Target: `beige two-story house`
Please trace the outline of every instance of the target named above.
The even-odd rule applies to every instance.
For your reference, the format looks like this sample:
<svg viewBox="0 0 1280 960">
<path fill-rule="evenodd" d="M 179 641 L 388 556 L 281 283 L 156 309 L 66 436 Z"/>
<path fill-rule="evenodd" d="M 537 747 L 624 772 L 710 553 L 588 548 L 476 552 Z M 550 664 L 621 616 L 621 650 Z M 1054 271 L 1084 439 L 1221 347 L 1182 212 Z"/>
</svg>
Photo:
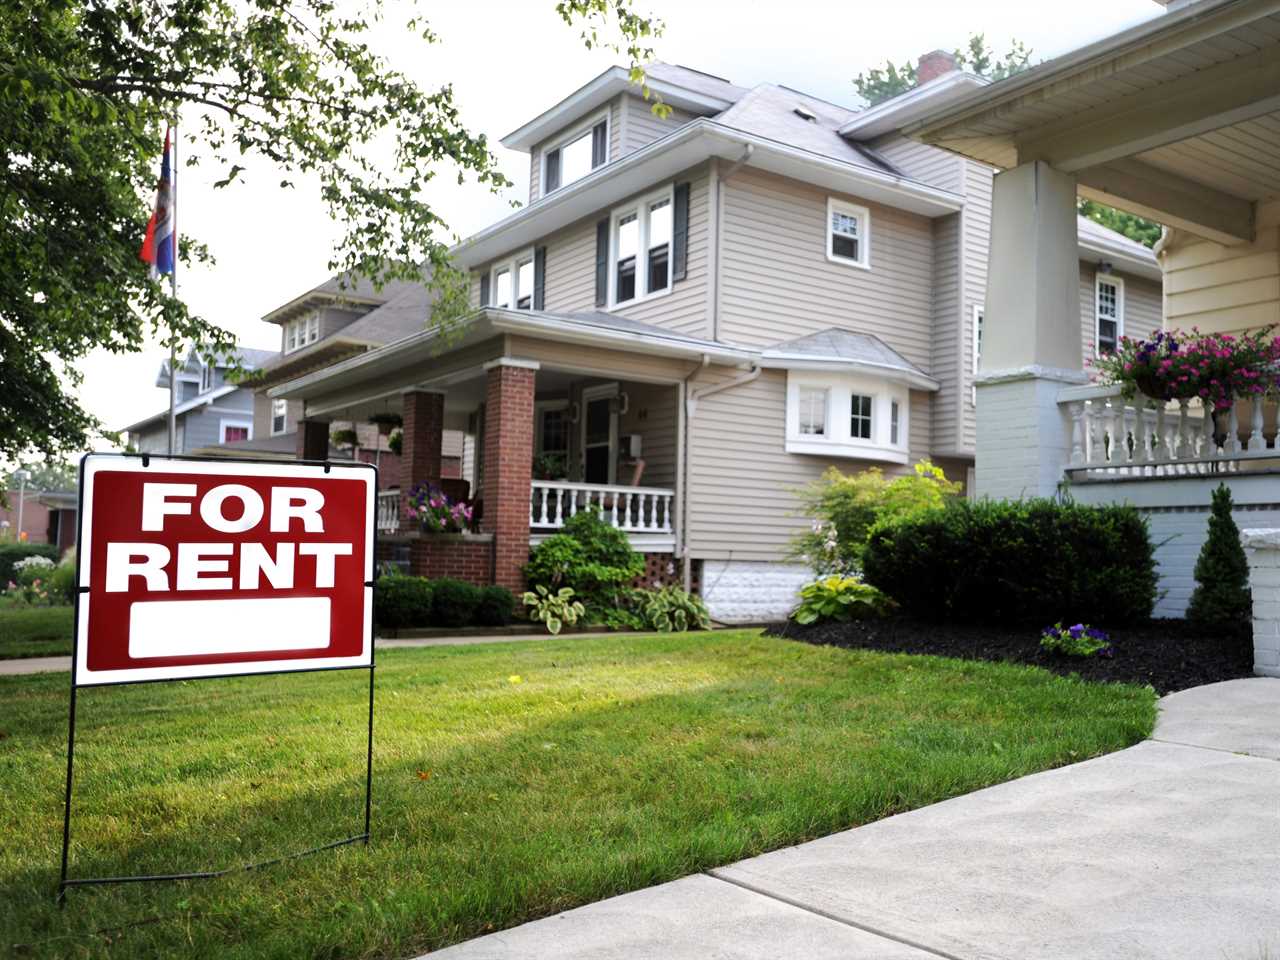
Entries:
<svg viewBox="0 0 1280 960">
<path fill-rule="evenodd" d="M 432 575 L 484 567 L 491 581 L 517 587 L 528 550 L 577 510 L 594 503 L 650 557 L 650 577 L 697 587 L 721 620 L 757 620 L 783 615 L 810 571 L 788 559 L 789 542 L 807 521 L 797 514 L 797 490 L 832 467 L 849 473 L 874 466 L 895 473 L 928 456 L 961 482 L 971 474 L 975 444 L 975 390 L 991 218 L 992 167 L 905 139 L 899 131 L 922 111 L 972 91 L 984 81 L 958 71 L 944 53 L 922 58 L 919 87 L 872 109 L 852 110 L 773 83 L 747 88 L 688 68 L 659 64 L 649 71 L 649 86 L 671 110 L 660 119 L 619 67 L 607 71 L 508 135 L 502 143 L 530 156 L 529 204 L 456 247 L 455 262 L 471 273 L 472 314 L 447 336 L 431 327 L 269 389 L 270 399 L 299 405 L 303 435 L 327 432 L 326 420 L 363 420 L 370 410 L 394 407 L 405 417 L 400 493 L 441 476 L 440 453 L 447 430 L 469 438 L 468 495 L 478 509 L 478 534 L 458 540 L 421 537 L 400 523 L 392 494 L 381 524 L 414 568 Z M 1080 222 L 1081 356 L 1106 348 L 1127 330 L 1145 333 L 1161 324 L 1160 272 L 1150 250 L 1087 221 Z"/>
</svg>

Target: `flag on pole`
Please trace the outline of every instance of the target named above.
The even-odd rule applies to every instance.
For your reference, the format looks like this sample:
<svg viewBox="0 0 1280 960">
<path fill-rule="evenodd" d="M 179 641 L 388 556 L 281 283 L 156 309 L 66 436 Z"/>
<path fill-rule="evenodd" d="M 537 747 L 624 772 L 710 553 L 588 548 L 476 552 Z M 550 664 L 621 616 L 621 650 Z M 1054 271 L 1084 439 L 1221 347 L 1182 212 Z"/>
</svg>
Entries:
<svg viewBox="0 0 1280 960">
<path fill-rule="evenodd" d="M 174 273 L 176 234 L 176 180 L 171 165 L 171 128 L 166 128 L 164 153 L 154 210 L 149 221 L 140 254 L 140 258 L 151 265 L 150 273 L 153 278 Z"/>
</svg>

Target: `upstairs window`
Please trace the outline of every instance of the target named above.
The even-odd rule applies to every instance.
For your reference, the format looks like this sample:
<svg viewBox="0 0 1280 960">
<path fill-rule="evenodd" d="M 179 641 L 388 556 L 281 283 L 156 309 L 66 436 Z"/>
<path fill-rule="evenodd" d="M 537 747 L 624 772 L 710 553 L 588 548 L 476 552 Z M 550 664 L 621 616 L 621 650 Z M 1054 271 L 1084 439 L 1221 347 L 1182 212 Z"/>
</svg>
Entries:
<svg viewBox="0 0 1280 960">
<path fill-rule="evenodd" d="M 798 396 L 799 434 L 809 436 L 826 436 L 826 415 L 828 403 L 828 390 L 824 388 L 800 387 Z"/>
<path fill-rule="evenodd" d="M 527 250 L 520 253 L 512 259 L 499 262 L 492 267 L 489 276 L 482 278 L 481 289 L 482 300 L 488 291 L 488 302 L 481 305 L 522 310 L 533 310 L 536 284 L 535 250 Z"/>
<path fill-rule="evenodd" d="M 208 362 L 202 367 L 201 376 L 201 392 L 207 392 L 213 389 L 215 369 L 212 362 Z"/>
<path fill-rule="evenodd" d="M 830 198 L 828 202 L 827 221 L 827 256 L 830 261 L 865 268 L 869 267 L 870 225 L 870 215 L 866 208 Z"/>
<path fill-rule="evenodd" d="M 670 291 L 672 282 L 671 253 L 673 234 L 672 188 L 666 187 L 663 191 L 642 199 L 636 203 L 613 213 L 612 220 L 610 287 L 610 303 L 616 306 Z"/>
<path fill-rule="evenodd" d="M 319 314 L 315 312 L 289 321 L 284 324 L 284 352 L 289 353 L 315 342 L 319 339 Z"/>
<path fill-rule="evenodd" d="M 283 434 L 286 428 L 287 414 L 287 401 L 283 399 L 277 399 L 272 401 L 271 410 L 271 432 L 273 436 Z"/>
<path fill-rule="evenodd" d="M 516 292 L 516 309 L 523 310 L 531 310 L 534 285 L 534 263 L 532 257 L 518 262 L 516 270 L 517 287 Z"/>
<path fill-rule="evenodd" d="M 1123 281 L 1117 277 L 1099 274 L 1096 281 L 1096 337 L 1097 353 L 1101 355 L 1116 352 L 1119 339 L 1123 334 Z"/>
<path fill-rule="evenodd" d="M 606 162 L 608 158 L 608 120 L 606 115 L 596 119 L 588 125 L 577 129 L 567 137 L 543 151 L 543 177 L 544 193 L 548 194 L 581 178 Z"/>
<path fill-rule="evenodd" d="M 500 307 L 510 307 L 512 302 L 512 272 L 510 268 L 500 268 L 495 273 L 493 306 Z"/>
<path fill-rule="evenodd" d="M 872 418 L 873 400 L 872 396 L 853 393 L 851 397 L 851 419 L 850 436 L 855 439 L 872 439 Z"/>
</svg>

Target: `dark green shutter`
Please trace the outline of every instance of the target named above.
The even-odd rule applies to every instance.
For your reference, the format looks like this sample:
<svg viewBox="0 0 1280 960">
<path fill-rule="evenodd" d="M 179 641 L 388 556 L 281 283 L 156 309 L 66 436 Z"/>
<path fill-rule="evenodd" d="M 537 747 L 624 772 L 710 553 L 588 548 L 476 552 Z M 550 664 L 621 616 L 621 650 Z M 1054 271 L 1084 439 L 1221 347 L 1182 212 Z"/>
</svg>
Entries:
<svg viewBox="0 0 1280 960">
<path fill-rule="evenodd" d="M 480 306 L 485 306 L 489 305 L 490 297 L 490 277 L 487 270 L 480 276 L 480 292 L 479 296 Z"/>
<path fill-rule="evenodd" d="M 608 278 L 609 222 L 607 218 L 597 222 L 596 255 L 596 279 L 595 284 L 596 306 L 601 307 L 606 306 L 607 302 Z"/>
<path fill-rule="evenodd" d="M 688 222 L 689 216 L 690 184 L 686 182 L 676 185 L 674 189 L 672 273 L 672 282 L 686 279 L 687 271 Z"/>
<path fill-rule="evenodd" d="M 534 310 L 544 310 L 546 251 L 545 245 L 534 248 L 534 286 L 532 298 L 532 306 Z"/>
<path fill-rule="evenodd" d="M 545 178 L 544 193 L 549 194 L 560 187 L 560 152 L 557 148 L 546 154 L 545 163 Z"/>
</svg>

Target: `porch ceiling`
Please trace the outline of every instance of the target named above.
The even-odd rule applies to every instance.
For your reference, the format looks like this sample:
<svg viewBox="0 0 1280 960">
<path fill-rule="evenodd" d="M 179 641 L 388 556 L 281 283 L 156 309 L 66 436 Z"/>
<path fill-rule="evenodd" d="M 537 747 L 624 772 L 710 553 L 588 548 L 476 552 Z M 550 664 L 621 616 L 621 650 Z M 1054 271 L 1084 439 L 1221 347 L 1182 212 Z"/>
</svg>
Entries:
<svg viewBox="0 0 1280 960">
<path fill-rule="evenodd" d="M 1082 193 L 1225 244 L 1253 239 L 1254 203 L 1280 196 L 1280 0 L 1202 0 L 981 90 L 952 107 L 907 127 L 908 135 L 1002 168 L 1038 159 L 1076 176 Z"/>
</svg>

